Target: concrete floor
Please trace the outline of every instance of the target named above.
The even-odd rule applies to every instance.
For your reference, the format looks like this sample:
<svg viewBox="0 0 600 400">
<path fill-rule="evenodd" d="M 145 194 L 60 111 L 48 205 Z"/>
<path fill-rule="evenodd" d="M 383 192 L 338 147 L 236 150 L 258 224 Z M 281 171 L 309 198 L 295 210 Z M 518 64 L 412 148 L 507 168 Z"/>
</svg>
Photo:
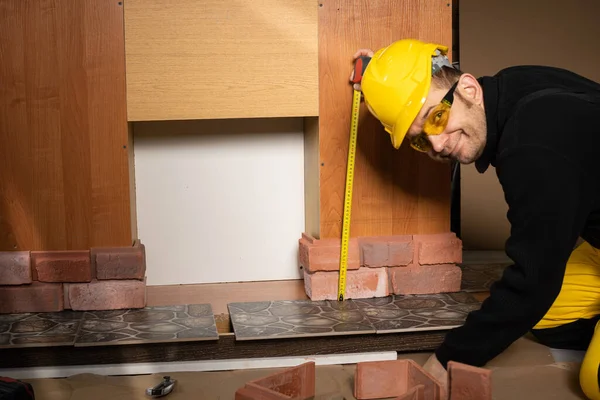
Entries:
<svg viewBox="0 0 600 400">
<path fill-rule="evenodd" d="M 568 352 L 556 352 L 525 337 L 514 343 L 508 350 L 487 365 L 493 372 L 493 400 L 543 399 L 548 400 L 555 399 L 566 400 L 585 399 L 578 385 L 578 373 L 580 354 Z M 149 399 L 145 394 L 145 389 L 159 383 L 163 374 L 111 377 L 85 374 L 63 379 L 48 379 L 28 380 L 33 384 L 37 400 L 105 400 L 124 400 Z M 260 369 L 214 372 L 194 372 L 168 373 L 178 382 L 173 392 L 164 399 L 170 400 L 196 399 L 209 400 L 233 399 L 235 391 L 247 381 L 267 375 L 282 368 Z M 356 400 L 352 393 L 355 364 L 339 365 L 317 366 L 317 394 L 314 400 Z M 410 358 L 423 365 L 430 353 L 417 353 L 415 354 L 400 354 L 398 358 Z"/>
</svg>

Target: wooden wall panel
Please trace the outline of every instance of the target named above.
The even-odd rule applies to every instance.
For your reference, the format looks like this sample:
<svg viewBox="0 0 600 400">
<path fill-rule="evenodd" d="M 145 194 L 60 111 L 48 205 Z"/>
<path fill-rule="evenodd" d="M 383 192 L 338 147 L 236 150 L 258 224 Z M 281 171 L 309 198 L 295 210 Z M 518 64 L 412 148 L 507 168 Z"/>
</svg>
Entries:
<svg viewBox="0 0 600 400">
<path fill-rule="evenodd" d="M 348 80 L 352 66 L 352 56 L 358 48 L 378 49 L 398 39 L 410 37 L 452 46 L 452 2 L 424 0 L 365 0 L 349 2 L 344 0 L 320 0 L 319 5 L 319 147 L 320 176 L 318 180 L 307 177 L 307 182 L 319 182 L 307 188 L 308 191 L 320 191 L 320 238 L 340 238 L 341 232 L 352 97 L 352 88 Z M 450 169 L 448 164 L 437 163 L 405 146 L 395 150 L 380 123 L 370 115 L 363 103 L 359 125 L 351 230 L 351 236 L 446 232 L 450 230 Z"/>
<path fill-rule="evenodd" d="M 317 4 L 315 0 L 237 0 L 233 1 L 211 0 L 181 0 L 177 1 L 157 0 L 125 0 L 128 103 L 128 120 L 133 121 L 155 120 L 314 116 L 318 114 L 317 27 Z"/>
<path fill-rule="evenodd" d="M 81 249 L 93 246 L 132 245 L 132 238 L 129 189 L 128 135 L 126 116 L 123 8 L 117 1 L 93 0 L 0 0 L 0 60 L 0 198 L 0 250 L 36 250 Z"/>
</svg>

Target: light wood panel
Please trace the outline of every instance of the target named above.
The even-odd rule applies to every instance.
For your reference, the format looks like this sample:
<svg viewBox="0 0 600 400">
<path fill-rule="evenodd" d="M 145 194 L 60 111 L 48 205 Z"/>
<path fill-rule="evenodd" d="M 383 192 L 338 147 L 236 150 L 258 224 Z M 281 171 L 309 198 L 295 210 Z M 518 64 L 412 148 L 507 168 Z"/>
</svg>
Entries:
<svg viewBox="0 0 600 400">
<path fill-rule="evenodd" d="M 238 0 L 232 1 L 210 0 L 203 1 L 189 0 L 172 1 L 162 0 L 125 0 L 128 107 L 129 121 L 180 119 L 196 119 L 313 116 L 318 114 L 317 30 L 317 6 L 314 0 Z"/>
<path fill-rule="evenodd" d="M 234 282 L 219 284 L 162 285 L 152 286 L 147 286 L 147 306 L 156 306 L 204 303 L 210 303 L 215 315 L 229 314 L 227 304 L 235 302 L 270 301 L 283 300 L 308 300 L 304 287 L 303 279 L 291 280 L 253 282 Z"/>
<path fill-rule="evenodd" d="M 348 80 L 352 66 L 352 55 L 360 48 L 378 49 L 398 39 L 410 37 L 452 46 L 452 7 L 450 2 L 422 0 L 365 0 L 350 2 L 342 0 L 321 0 L 319 7 L 319 179 L 306 178 L 306 183 L 313 182 L 306 190 L 319 192 L 319 222 L 321 238 L 340 238 L 341 232 L 352 97 L 352 88 Z M 360 116 L 355 173 L 351 230 L 351 236 L 446 232 L 450 230 L 450 165 L 437 163 L 405 146 L 395 150 L 379 122 L 369 114 L 363 103 Z"/>
<path fill-rule="evenodd" d="M 132 245 L 129 187 L 128 143 L 125 95 L 123 8 L 117 1 L 91 0 L 1 0 L 0 8 L 0 66 L 0 250 L 32 250 L 83 249 L 91 246 Z"/>
</svg>

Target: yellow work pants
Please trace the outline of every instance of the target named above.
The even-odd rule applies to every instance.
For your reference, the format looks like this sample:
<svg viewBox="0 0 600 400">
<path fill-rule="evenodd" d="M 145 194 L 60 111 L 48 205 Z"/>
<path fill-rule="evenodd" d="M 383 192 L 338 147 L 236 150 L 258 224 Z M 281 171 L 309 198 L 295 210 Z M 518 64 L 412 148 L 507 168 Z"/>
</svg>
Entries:
<svg viewBox="0 0 600 400">
<path fill-rule="evenodd" d="M 560 292 L 550 309 L 533 329 L 542 330 L 559 327 L 583 319 L 591 319 L 600 315 L 600 250 L 594 248 L 586 242 L 582 242 L 572 253 L 567 264 L 563 284 Z M 600 400 L 599 370 L 600 366 L 600 321 L 595 326 L 594 332 L 586 352 L 580 371 L 579 378 L 581 387 L 586 396 L 592 400 Z"/>
<path fill-rule="evenodd" d="M 593 248 L 588 242 L 582 242 L 571 254 L 567 264 L 564 279 L 560 293 L 547 313 L 537 324 L 533 329 L 544 329 L 556 327 L 582 319 L 592 318 L 600 314 L 600 250 Z"/>
</svg>

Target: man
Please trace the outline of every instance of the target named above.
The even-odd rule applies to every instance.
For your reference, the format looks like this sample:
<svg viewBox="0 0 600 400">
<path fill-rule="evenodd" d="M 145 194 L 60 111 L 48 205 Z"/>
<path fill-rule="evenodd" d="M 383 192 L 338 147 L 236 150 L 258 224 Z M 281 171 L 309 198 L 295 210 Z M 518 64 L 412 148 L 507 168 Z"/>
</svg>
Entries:
<svg viewBox="0 0 600 400">
<path fill-rule="evenodd" d="M 400 40 L 376 52 L 361 49 L 353 56 L 371 56 L 359 86 L 369 111 L 381 121 L 396 149 L 405 141 L 416 150 L 426 152 L 437 161 L 455 160 L 463 164 L 473 163 L 481 174 L 494 165 L 509 208 L 507 216 L 511 226 L 510 238 L 506 241 L 506 253 L 514 263 L 507 267 L 501 279 L 491 287 L 489 296 L 478 310 L 469 314 L 463 326 L 453 329 L 425 365 L 426 369 L 446 386 L 446 363 L 451 360 L 482 367 L 528 331 L 549 347 L 587 350 L 580 374 L 581 388 L 590 399 L 600 399 L 599 381 L 600 335 L 593 335 L 600 319 L 600 116 L 600 85 L 566 70 L 551 67 L 523 66 L 504 69 L 493 76 L 475 77 L 452 68 L 446 57 L 448 47 L 412 40 Z M 579 238 L 584 243 L 576 247 Z"/>
</svg>

